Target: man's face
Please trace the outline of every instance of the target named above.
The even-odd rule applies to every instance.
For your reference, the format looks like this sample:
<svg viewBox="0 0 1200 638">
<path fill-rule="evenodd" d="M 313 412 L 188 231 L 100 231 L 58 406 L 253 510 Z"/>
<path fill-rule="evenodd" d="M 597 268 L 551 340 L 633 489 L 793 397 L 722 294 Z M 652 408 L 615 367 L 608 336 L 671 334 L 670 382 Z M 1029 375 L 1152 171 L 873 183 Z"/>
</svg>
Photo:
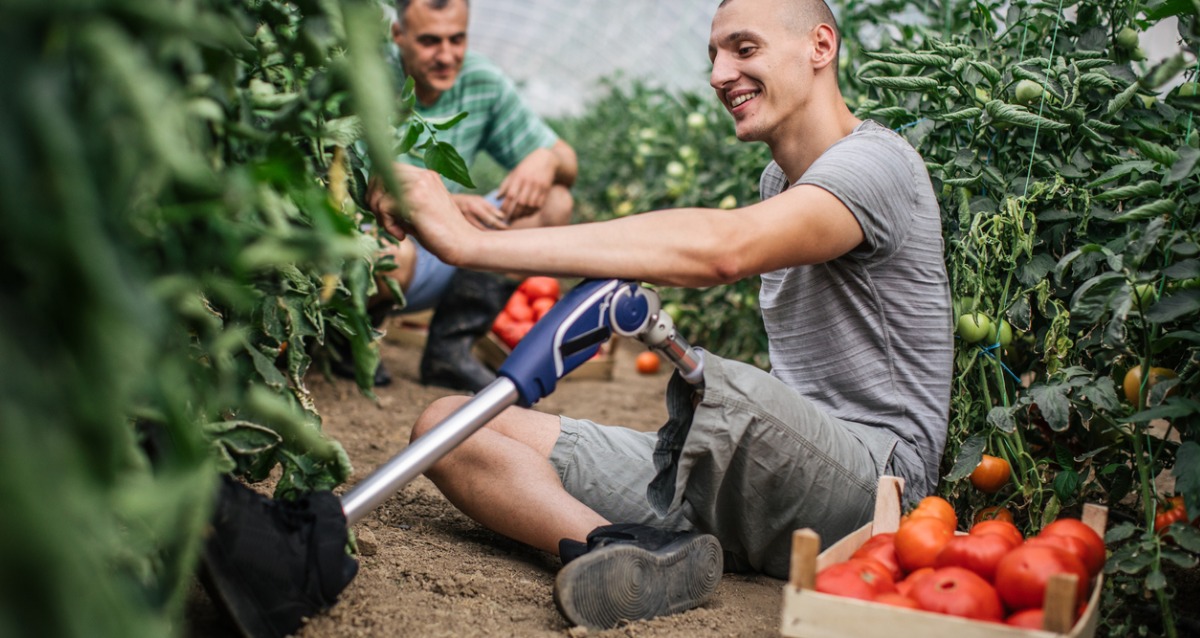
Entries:
<svg viewBox="0 0 1200 638">
<path fill-rule="evenodd" d="M 462 66 L 467 46 L 468 9 L 465 0 L 452 0 L 441 10 L 432 9 L 422 0 L 414 0 L 408 7 L 404 15 L 403 28 L 393 23 L 392 32 L 394 41 L 399 48 L 405 72 L 414 79 L 417 98 L 422 104 L 432 104 L 442 93 L 453 87 Z"/>
<path fill-rule="evenodd" d="M 734 118 L 736 135 L 741 141 L 769 141 L 771 134 L 779 129 L 778 125 L 805 105 L 812 82 L 812 68 L 804 63 L 809 40 L 788 27 L 778 0 L 734 0 L 718 10 L 713 20 L 709 49 L 710 58 L 713 64 L 710 82 L 720 100 Z"/>
</svg>

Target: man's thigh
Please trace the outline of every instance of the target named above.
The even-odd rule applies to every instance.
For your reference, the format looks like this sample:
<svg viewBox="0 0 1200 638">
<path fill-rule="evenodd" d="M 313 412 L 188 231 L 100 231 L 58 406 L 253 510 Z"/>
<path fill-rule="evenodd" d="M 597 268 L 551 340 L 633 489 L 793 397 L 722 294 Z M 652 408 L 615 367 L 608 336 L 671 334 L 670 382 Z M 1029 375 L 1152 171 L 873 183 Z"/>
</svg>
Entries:
<svg viewBox="0 0 1200 638">
<path fill-rule="evenodd" d="M 561 417 L 561 432 L 549 457 L 568 493 L 611 522 L 618 523 L 640 523 L 668 529 L 683 530 L 692 528 L 681 510 L 664 517 L 656 514 L 648 502 L 647 489 L 656 472 L 652 458 L 657 436 L 655 432 L 640 432 L 625 427 L 602 425 L 586 420 Z"/>
</svg>

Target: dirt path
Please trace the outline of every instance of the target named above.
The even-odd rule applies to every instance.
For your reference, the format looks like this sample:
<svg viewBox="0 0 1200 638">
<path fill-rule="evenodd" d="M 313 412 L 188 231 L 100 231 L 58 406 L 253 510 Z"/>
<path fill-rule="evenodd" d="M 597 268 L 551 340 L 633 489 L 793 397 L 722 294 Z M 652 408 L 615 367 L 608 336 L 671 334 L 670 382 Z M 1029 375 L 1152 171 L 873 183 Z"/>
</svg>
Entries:
<svg viewBox="0 0 1200 638">
<path fill-rule="evenodd" d="M 676 616 L 634 623 L 615 630 L 594 633 L 570 627 L 555 609 L 550 590 L 559 559 L 492 534 L 461 514 L 422 476 L 355 527 L 362 553 L 359 573 L 332 610 L 310 622 L 299 634 L 304 638 L 387 636 L 457 637 L 480 636 L 634 636 L 641 637 L 698 636 L 748 637 L 778 635 L 782 582 L 762 576 L 725 576 L 714 599 L 707 606 Z M 353 484 L 405 447 L 411 426 L 423 407 L 449 391 L 417 384 L 418 347 L 386 340 L 383 359 L 396 380 L 391 386 L 379 389 L 378 405 L 361 396 L 350 381 L 330 381 L 313 374 L 309 382 L 329 433 L 342 442 L 355 466 Z M 668 377 L 666 365 L 658 375 L 644 376 L 635 372 L 633 359 L 643 346 L 625 341 L 616 348 L 613 380 L 566 380 L 537 409 L 647 430 L 656 429 L 665 419 L 663 395 Z M 200 638 L 232 635 L 232 629 L 218 618 L 202 594 L 196 593 L 189 608 L 189 635 Z"/>
</svg>

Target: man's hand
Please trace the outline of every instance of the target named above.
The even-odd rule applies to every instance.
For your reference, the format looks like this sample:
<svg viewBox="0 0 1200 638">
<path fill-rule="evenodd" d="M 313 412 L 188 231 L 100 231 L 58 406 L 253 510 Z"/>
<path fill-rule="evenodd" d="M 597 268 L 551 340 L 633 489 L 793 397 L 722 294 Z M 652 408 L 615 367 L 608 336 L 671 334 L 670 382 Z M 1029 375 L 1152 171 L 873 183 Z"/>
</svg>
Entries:
<svg viewBox="0 0 1200 638">
<path fill-rule="evenodd" d="M 463 216 L 474 226 L 483 230 L 501 230 L 509 228 L 508 214 L 494 206 L 483 197 L 476 195 L 458 194 L 451 197 L 462 212 Z"/>
<path fill-rule="evenodd" d="M 501 183 L 498 190 L 498 195 L 502 200 L 501 208 L 506 214 L 508 222 L 533 214 L 541 209 L 554 182 L 560 160 L 551 149 L 538 149 L 531 153 L 515 167 Z"/>
<path fill-rule="evenodd" d="M 384 182 L 377 177 L 372 177 L 368 183 L 367 200 L 368 208 L 374 213 L 379 224 L 388 232 L 401 241 L 413 230 L 411 225 L 404 220 L 400 204 L 386 189 Z"/>
</svg>

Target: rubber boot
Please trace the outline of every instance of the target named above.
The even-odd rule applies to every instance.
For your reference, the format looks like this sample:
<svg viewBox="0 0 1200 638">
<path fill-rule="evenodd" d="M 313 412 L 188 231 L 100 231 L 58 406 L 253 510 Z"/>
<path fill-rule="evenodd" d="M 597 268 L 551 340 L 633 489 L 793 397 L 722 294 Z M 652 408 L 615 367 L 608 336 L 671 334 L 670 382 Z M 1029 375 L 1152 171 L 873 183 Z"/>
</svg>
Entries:
<svg viewBox="0 0 1200 638">
<path fill-rule="evenodd" d="M 476 341 L 486 333 L 517 287 L 517 283 L 497 274 L 459 269 L 451 279 L 446 290 L 435 309 L 428 331 L 428 335 L 419 370 L 421 383 L 472 392 L 477 392 L 496 379 L 496 374 L 474 356 L 472 349 Z"/>
</svg>

